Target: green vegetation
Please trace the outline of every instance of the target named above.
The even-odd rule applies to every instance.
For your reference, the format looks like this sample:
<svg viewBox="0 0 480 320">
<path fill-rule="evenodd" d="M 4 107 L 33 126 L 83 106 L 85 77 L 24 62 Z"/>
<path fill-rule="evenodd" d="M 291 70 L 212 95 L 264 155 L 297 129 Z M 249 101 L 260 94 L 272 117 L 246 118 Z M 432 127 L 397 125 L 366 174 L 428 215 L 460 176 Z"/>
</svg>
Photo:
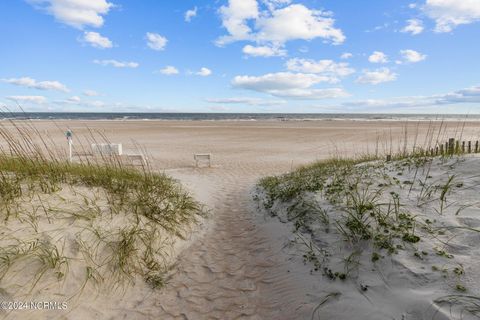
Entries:
<svg viewBox="0 0 480 320">
<path fill-rule="evenodd" d="M 411 154 L 401 154 L 390 161 L 381 160 L 374 157 L 363 157 L 359 159 L 333 159 L 318 162 L 283 175 L 263 178 L 258 185 L 258 193 L 256 198 L 264 209 L 272 216 L 280 216 L 281 221 L 289 221 L 293 223 L 295 233 L 307 249 L 303 257 L 305 263 L 313 264 L 313 271 L 323 271 L 323 275 L 332 280 L 341 279 L 357 275 L 359 266 L 369 261 L 373 267 L 388 256 L 398 254 L 402 251 L 411 250 L 420 263 L 428 263 L 430 254 L 450 259 L 455 258 L 446 251 L 425 243 L 425 236 L 429 239 L 437 239 L 445 234 L 446 229 L 439 226 L 436 219 L 425 219 L 425 216 L 413 212 L 421 212 L 426 204 L 432 204 L 432 213 L 440 216 L 455 203 L 447 201 L 447 197 L 454 191 L 453 186 L 460 190 L 465 186 L 452 175 L 442 183 L 434 180 L 430 173 L 433 162 L 446 163 L 447 157 L 433 157 L 421 151 Z M 351 254 L 340 262 L 333 251 L 342 239 L 346 245 L 341 250 Z M 452 168 L 461 159 L 455 160 L 456 155 L 449 155 Z M 417 203 L 409 199 L 407 204 L 404 197 L 415 199 L 415 194 L 418 199 Z M 464 274 L 458 270 L 453 271 L 458 278 Z M 462 204 L 456 215 L 469 205 Z M 439 269 L 435 265 L 431 265 L 432 272 Z M 434 205 L 437 201 L 441 204 L 439 209 Z M 368 256 L 362 259 L 362 251 Z"/>
<path fill-rule="evenodd" d="M 56 279 L 59 283 L 67 278 L 71 270 L 84 269 L 85 281 L 79 291 L 83 291 L 88 283 L 98 284 L 103 283 L 114 288 L 133 282 L 137 278 L 142 278 L 153 288 L 159 288 L 165 284 L 165 275 L 169 270 L 171 242 L 166 240 L 178 237 L 183 238 L 188 229 L 203 213 L 201 206 L 173 179 L 163 174 L 156 173 L 145 167 L 140 170 L 126 166 L 117 157 L 104 157 L 98 161 L 90 161 L 75 163 L 66 161 L 65 157 L 55 152 L 33 127 L 14 125 L 10 128 L 0 127 L 0 134 L 2 149 L 0 155 L 0 283 L 2 287 L 15 286 L 14 280 L 19 276 L 19 269 L 28 264 L 31 273 L 22 274 L 24 278 L 30 276 L 31 290 L 43 279 Z"/>
</svg>

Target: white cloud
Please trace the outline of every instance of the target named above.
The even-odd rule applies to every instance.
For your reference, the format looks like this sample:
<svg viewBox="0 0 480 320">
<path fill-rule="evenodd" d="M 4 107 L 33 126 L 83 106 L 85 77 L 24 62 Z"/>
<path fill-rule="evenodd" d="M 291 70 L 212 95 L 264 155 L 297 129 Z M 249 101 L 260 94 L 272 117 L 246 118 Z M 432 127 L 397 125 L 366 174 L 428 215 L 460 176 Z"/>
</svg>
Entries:
<svg viewBox="0 0 480 320">
<path fill-rule="evenodd" d="M 157 51 L 161 51 L 165 49 L 166 45 L 167 45 L 168 39 L 164 37 L 157 33 L 146 32 L 147 43 L 148 47 L 152 49 Z"/>
<path fill-rule="evenodd" d="M 79 103 L 81 100 L 82 99 L 78 96 L 73 96 L 67 99 L 67 101 L 69 101 L 73 103 Z"/>
<path fill-rule="evenodd" d="M 307 46 L 303 46 L 299 48 L 298 51 L 302 53 L 307 53 L 309 52 L 309 48 Z"/>
<path fill-rule="evenodd" d="M 84 32 L 84 34 L 82 40 L 87 43 L 89 43 L 92 47 L 99 48 L 110 48 L 114 47 L 112 41 L 96 32 Z"/>
<path fill-rule="evenodd" d="M 210 109 L 209 110 L 217 112 L 223 112 L 228 111 L 231 109 L 225 106 L 212 106 L 208 108 Z"/>
<path fill-rule="evenodd" d="M 220 13 L 224 27 L 228 30 L 228 35 L 222 37 L 217 40 L 217 45 L 224 45 L 232 42 L 244 40 L 253 41 L 262 44 L 270 44 L 270 46 L 281 47 L 287 42 L 293 40 L 312 40 L 316 38 L 322 38 L 336 44 L 344 43 L 345 37 L 343 33 L 340 29 L 334 27 L 335 20 L 332 18 L 330 13 L 319 10 L 312 10 L 301 4 L 289 4 L 291 1 L 266 1 L 269 11 L 260 12 L 259 6 L 256 0 L 229 0 L 228 6 L 221 6 Z"/>
<path fill-rule="evenodd" d="M 31 4 L 40 9 L 45 11 L 49 14 L 54 16 L 56 20 L 70 26 L 81 29 L 86 26 L 96 27 L 100 27 L 104 24 L 104 20 L 103 16 L 107 14 L 112 7 L 114 5 L 105 0 L 26 0 Z"/>
<path fill-rule="evenodd" d="M 409 33 L 413 35 L 417 35 L 423 32 L 424 28 L 423 23 L 421 20 L 415 19 L 411 19 L 407 20 L 407 25 L 400 31 L 404 33 Z"/>
<path fill-rule="evenodd" d="M 98 96 L 101 95 L 97 92 L 93 90 L 85 90 L 83 93 L 83 95 L 92 97 L 94 96 Z"/>
<path fill-rule="evenodd" d="M 345 37 L 341 30 L 333 27 L 335 20 L 330 17 L 330 15 L 318 10 L 311 10 L 300 4 L 292 4 L 290 6 L 273 11 L 271 17 L 265 17 L 261 16 L 257 23 L 259 30 L 256 38 L 260 41 L 265 41 L 282 44 L 288 41 L 298 39 L 311 40 L 319 37 L 324 39 L 329 40 L 335 44 L 340 44 L 344 42 Z"/>
<path fill-rule="evenodd" d="M 383 100 L 377 99 L 357 100 L 343 103 L 338 107 L 343 109 L 356 110 L 360 109 L 367 110 L 378 109 L 379 111 L 386 110 L 391 111 L 396 110 L 401 111 L 407 109 L 428 108 L 448 105 L 469 104 L 476 104 L 480 103 L 480 86 L 475 86 L 461 90 L 459 90 L 445 94 L 426 96 L 398 97 Z"/>
<path fill-rule="evenodd" d="M 6 99 L 17 102 L 18 103 L 27 103 L 40 104 L 44 104 L 48 101 L 47 100 L 44 96 L 8 96 L 10 97 L 6 97 Z"/>
<path fill-rule="evenodd" d="M 88 107 L 93 107 L 97 108 L 106 106 L 106 105 L 103 101 L 95 100 L 83 100 L 78 96 L 74 96 L 67 98 L 67 99 L 54 101 L 56 104 L 65 105 L 81 106 Z"/>
<path fill-rule="evenodd" d="M 353 57 L 353 54 L 351 53 L 345 52 L 347 53 L 343 53 L 340 57 L 342 59 L 349 59 Z"/>
<path fill-rule="evenodd" d="M 386 68 L 380 68 L 382 69 L 370 70 L 363 70 L 363 74 L 359 77 L 357 78 L 356 82 L 364 84 L 371 84 L 376 85 L 381 83 L 395 81 L 397 78 L 397 74 L 393 73 L 390 69 Z"/>
<path fill-rule="evenodd" d="M 197 7 L 193 7 L 195 8 L 188 10 L 185 12 L 185 16 L 184 18 L 186 22 L 190 22 L 192 19 L 193 18 L 197 16 Z"/>
<path fill-rule="evenodd" d="M 461 90 L 438 96 L 434 96 L 436 105 L 437 104 L 441 105 L 445 104 L 468 103 L 480 103 L 480 86 L 474 86 L 469 88 Z"/>
<path fill-rule="evenodd" d="M 266 93 L 279 97 L 305 99 L 321 99 L 345 97 L 349 94 L 340 88 L 331 88 L 321 89 L 311 88 L 316 84 L 329 81 L 329 77 L 319 75 L 299 73 L 283 72 L 271 73 L 260 76 L 237 76 L 233 79 L 232 84 L 234 87 Z"/>
<path fill-rule="evenodd" d="M 259 17 L 259 10 L 257 0 L 229 0 L 228 6 L 222 6 L 219 11 L 222 19 L 223 27 L 228 31 L 229 35 L 218 39 L 217 44 L 222 45 L 227 43 L 251 38 L 251 30 L 246 21 L 250 19 L 255 19 Z"/>
<path fill-rule="evenodd" d="M 426 15 L 435 21 L 436 23 L 435 31 L 440 33 L 445 32 L 450 32 L 455 28 L 460 25 L 473 23 L 480 20 L 480 1 L 476 0 L 427 0 L 425 4 L 422 8 Z"/>
<path fill-rule="evenodd" d="M 286 51 L 277 47 L 263 46 L 258 46 L 246 45 L 243 49 L 243 53 L 250 56 L 259 57 L 285 56 L 286 55 Z"/>
<path fill-rule="evenodd" d="M 53 90 L 57 91 L 68 92 L 69 90 L 65 85 L 57 81 L 36 81 L 35 79 L 28 77 L 24 77 L 20 78 L 1 79 L 1 81 L 12 84 L 20 86 L 42 90 Z"/>
<path fill-rule="evenodd" d="M 212 73 L 213 72 L 209 69 L 205 67 L 202 67 L 196 74 L 196 75 L 206 77 L 206 76 L 210 76 Z"/>
<path fill-rule="evenodd" d="M 267 7 L 270 11 L 272 11 L 279 7 L 287 5 L 291 3 L 291 0 L 262 0 L 262 1 Z"/>
<path fill-rule="evenodd" d="M 422 61 L 426 59 L 427 55 L 423 54 L 420 53 L 414 50 L 401 50 L 400 53 L 402 56 L 404 62 L 407 63 L 416 63 Z"/>
<path fill-rule="evenodd" d="M 179 74 L 179 70 L 173 66 L 167 66 L 163 68 L 159 71 L 161 74 L 168 75 L 175 75 Z"/>
<path fill-rule="evenodd" d="M 139 63 L 135 62 L 124 62 L 111 59 L 109 60 L 96 60 L 92 61 L 96 64 L 97 64 L 105 66 L 112 66 L 118 68 L 137 68 L 139 65 Z"/>
<path fill-rule="evenodd" d="M 282 105 L 287 103 L 286 101 L 282 100 L 271 100 L 255 98 L 245 97 L 235 97 L 231 98 L 216 98 L 206 99 L 206 101 L 210 103 L 221 104 L 244 104 L 254 106 L 269 106 Z"/>
<path fill-rule="evenodd" d="M 294 58 L 287 61 L 286 66 L 288 70 L 293 71 L 310 74 L 320 74 L 324 76 L 329 78 L 329 82 L 336 83 L 334 82 L 339 82 L 341 78 L 348 76 L 355 72 L 354 68 L 350 68 L 348 63 L 343 62 L 337 63 L 332 60 L 322 60 L 314 61 L 316 60 Z"/>
<path fill-rule="evenodd" d="M 388 58 L 386 54 L 380 51 L 375 51 L 368 57 L 369 62 L 374 63 L 388 63 Z"/>
</svg>

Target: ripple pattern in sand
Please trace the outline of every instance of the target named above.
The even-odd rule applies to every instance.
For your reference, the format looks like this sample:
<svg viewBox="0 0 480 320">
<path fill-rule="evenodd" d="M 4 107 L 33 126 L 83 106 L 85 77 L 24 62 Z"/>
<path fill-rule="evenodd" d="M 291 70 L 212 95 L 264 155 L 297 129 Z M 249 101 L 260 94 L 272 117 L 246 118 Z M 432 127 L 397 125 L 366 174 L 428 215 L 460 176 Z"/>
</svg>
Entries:
<svg viewBox="0 0 480 320">
<path fill-rule="evenodd" d="M 214 191 L 210 206 L 213 210 L 212 217 L 215 221 L 211 231 L 181 254 L 179 260 L 178 269 L 163 292 L 158 303 L 166 318 L 179 319 L 297 319 L 302 311 L 297 308 L 301 301 L 296 301 L 302 297 L 278 255 L 282 244 L 272 242 L 255 222 L 251 210 L 250 188 L 254 185 L 255 179 L 252 168 L 244 168 L 243 172 L 234 172 L 218 169 L 214 175 L 204 177 L 208 179 L 218 179 L 219 189 Z"/>
</svg>

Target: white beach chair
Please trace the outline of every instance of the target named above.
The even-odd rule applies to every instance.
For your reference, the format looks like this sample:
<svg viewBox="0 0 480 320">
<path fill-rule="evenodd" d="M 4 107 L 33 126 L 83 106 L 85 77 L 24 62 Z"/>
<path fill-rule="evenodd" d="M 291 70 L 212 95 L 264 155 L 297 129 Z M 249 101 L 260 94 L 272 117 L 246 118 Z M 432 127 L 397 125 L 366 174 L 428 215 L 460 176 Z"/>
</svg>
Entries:
<svg viewBox="0 0 480 320">
<path fill-rule="evenodd" d="M 194 158 L 196 167 L 199 167 L 200 162 L 205 162 L 205 160 L 208 164 L 208 167 L 211 167 L 211 154 L 194 154 Z"/>
<path fill-rule="evenodd" d="M 122 144 L 116 144 L 105 143 L 101 144 L 91 144 L 92 152 L 95 155 L 114 155 L 121 156 L 123 153 Z"/>
</svg>

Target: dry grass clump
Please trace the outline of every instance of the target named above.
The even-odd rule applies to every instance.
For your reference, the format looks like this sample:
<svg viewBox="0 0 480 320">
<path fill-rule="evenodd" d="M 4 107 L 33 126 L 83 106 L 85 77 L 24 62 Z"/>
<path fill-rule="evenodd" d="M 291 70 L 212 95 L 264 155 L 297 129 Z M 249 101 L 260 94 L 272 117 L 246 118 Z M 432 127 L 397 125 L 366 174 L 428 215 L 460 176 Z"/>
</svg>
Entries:
<svg viewBox="0 0 480 320">
<path fill-rule="evenodd" d="M 11 293 L 31 291 L 40 283 L 44 286 L 70 284 L 74 286 L 68 290 L 73 296 L 83 291 L 86 285 L 90 283 L 95 286 L 102 284 L 110 288 L 124 287 L 140 278 L 154 288 L 162 287 L 171 262 L 170 255 L 176 238 L 185 236 L 189 229 L 203 213 L 201 206 L 174 180 L 164 174 L 156 173 L 145 166 L 140 170 L 123 165 L 116 157 L 104 157 L 98 161 L 69 162 L 63 153 L 57 151 L 29 122 L 22 125 L 12 122 L 10 127 L 0 126 L 0 252 L 0 285 Z M 81 287 L 73 279 L 83 278 Z"/>
</svg>

